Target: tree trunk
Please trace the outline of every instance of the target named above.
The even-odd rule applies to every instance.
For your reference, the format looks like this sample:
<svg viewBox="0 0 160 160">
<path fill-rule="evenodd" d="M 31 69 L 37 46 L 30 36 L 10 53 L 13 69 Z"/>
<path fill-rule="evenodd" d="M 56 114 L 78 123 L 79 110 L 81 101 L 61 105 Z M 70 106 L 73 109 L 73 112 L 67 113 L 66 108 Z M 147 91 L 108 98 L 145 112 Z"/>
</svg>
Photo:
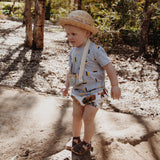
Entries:
<svg viewBox="0 0 160 160">
<path fill-rule="evenodd" d="M 73 7 L 74 5 L 73 10 L 76 10 L 77 3 L 75 2 L 78 0 L 74 0 L 74 2 Z"/>
<path fill-rule="evenodd" d="M 16 0 L 14 0 L 11 8 L 10 7 L 9 15 L 10 17 L 12 10 L 13 12 L 13 10 Z"/>
<path fill-rule="evenodd" d="M 141 28 L 140 37 L 140 43 L 139 54 L 141 55 L 145 55 L 143 56 L 147 55 L 147 51 L 146 51 L 148 43 L 148 38 L 149 26 L 151 19 L 151 17 L 154 11 L 154 7 L 150 7 L 150 9 L 148 9 L 149 7 L 148 0 L 146 0 L 146 4 L 144 10 L 144 17 Z"/>
<path fill-rule="evenodd" d="M 78 10 L 76 9 L 81 10 L 82 8 L 82 0 L 74 0 L 74 10 Z"/>
<path fill-rule="evenodd" d="M 82 8 L 82 0 L 78 0 L 78 10 L 81 10 Z"/>
<path fill-rule="evenodd" d="M 32 23 L 31 12 L 31 8 L 32 0 L 25 0 L 25 11 L 24 22 L 26 26 L 26 30 L 25 45 L 28 47 L 32 47 L 33 36 L 32 29 Z"/>
<path fill-rule="evenodd" d="M 51 0 L 49 0 L 46 6 L 46 10 L 45 17 L 46 20 L 50 20 L 50 17 L 51 13 L 50 15 L 51 7 Z"/>
<path fill-rule="evenodd" d="M 35 11 L 35 19 L 34 23 L 33 38 L 33 48 L 36 49 L 43 49 L 44 41 L 43 43 L 44 39 L 44 28 L 45 12 L 45 8 L 46 0 L 36 0 Z"/>
</svg>

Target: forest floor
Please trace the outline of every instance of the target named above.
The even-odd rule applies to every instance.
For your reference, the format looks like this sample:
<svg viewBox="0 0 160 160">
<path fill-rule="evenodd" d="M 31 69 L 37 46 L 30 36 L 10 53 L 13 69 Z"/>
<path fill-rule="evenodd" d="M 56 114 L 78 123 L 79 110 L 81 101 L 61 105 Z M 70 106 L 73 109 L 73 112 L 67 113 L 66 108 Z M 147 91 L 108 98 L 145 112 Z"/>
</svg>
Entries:
<svg viewBox="0 0 160 160">
<path fill-rule="evenodd" d="M 4 19 L 0 21 L 0 160 L 42 160 L 48 157 L 48 160 L 56 160 L 51 156 L 63 150 L 66 143 L 71 137 L 71 99 L 69 96 L 65 98 L 61 95 L 61 88 L 63 88 L 68 67 L 68 56 L 70 47 L 66 42 L 66 38 L 63 29 L 59 26 L 46 21 L 45 25 L 44 44 L 44 51 L 34 51 L 28 48 L 24 47 L 25 29 L 21 22 L 13 21 Z M 120 100 L 112 100 L 110 97 L 107 102 L 99 112 L 96 121 L 96 133 L 93 139 L 94 153 L 92 159 L 101 160 L 160 160 L 160 104 L 160 71 L 158 62 L 154 64 L 146 61 L 142 58 L 132 59 L 132 55 L 137 52 L 137 48 L 121 44 L 117 46 L 108 54 L 117 71 L 122 94 Z M 110 86 L 108 78 L 106 78 L 106 86 L 110 91 Z"/>
</svg>

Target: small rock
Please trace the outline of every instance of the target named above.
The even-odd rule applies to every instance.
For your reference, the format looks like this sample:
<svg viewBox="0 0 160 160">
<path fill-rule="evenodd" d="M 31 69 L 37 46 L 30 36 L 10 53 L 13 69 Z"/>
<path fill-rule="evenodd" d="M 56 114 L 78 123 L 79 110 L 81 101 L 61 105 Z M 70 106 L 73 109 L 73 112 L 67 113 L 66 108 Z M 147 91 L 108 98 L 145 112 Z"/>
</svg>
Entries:
<svg viewBox="0 0 160 160">
<path fill-rule="evenodd" d="M 18 156 L 17 155 L 13 157 L 9 160 L 17 160 Z"/>
</svg>

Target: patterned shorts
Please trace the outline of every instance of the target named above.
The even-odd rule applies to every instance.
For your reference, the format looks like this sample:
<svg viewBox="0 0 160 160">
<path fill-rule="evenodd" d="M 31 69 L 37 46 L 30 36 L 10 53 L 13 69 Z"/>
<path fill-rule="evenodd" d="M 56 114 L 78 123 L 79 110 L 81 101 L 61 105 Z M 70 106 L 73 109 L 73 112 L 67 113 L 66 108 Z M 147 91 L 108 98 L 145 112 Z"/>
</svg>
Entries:
<svg viewBox="0 0 160 160">
<path fill-rule="evenodd" d="M 108 99 L 108 94 L 106 89 L 103 89 L 103 90 L 92 95 L 85 97 L 87 96 L 79 96 L 72 94 L 71 97 L 76 100 L 79 104 L 83 106 L 87 105 L 91 105 L 97 108 L 101 108 L 103 103 Z"/>
</svg>

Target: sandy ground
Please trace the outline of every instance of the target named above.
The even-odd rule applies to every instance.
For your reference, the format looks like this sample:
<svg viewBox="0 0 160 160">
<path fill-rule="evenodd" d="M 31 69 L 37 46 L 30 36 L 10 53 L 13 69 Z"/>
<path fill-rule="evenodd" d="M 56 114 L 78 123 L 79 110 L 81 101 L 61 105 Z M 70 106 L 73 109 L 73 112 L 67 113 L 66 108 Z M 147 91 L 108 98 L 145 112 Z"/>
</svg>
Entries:
<svg viewBox="0 0 160 160">
<path fill-rule="evenodd" d="M 33 51 L 23 46 L 25 35 L 25 28 L 23 28 L 21 22 L 6 20 L 0 20 L 0 110 L 0 160 L 14 160 L 14 158 L 20 160 L 42 160 L 63 150 L 66 143 L 71 138 L 71 114 L 72 110 L 70 97 L 62 98 L 60 90 L 64 85 L 66 74 L 68 67 L 68 54 L 70 48 L 66 42 L 65 34 L 60 26 L 53 26 L 50 22 L 46 22 L 45 27 L 45 47 L 43 51 Z M 118 54 L 108 54 L 117 71 L 121 89 L 122 89 L 122 95 L 120 100 L 112 100 L 110 97 L 97 116 L 97 128 L 96 133 L 93 139 L 93 145 L 95 148 L 92 159 L 101 160 L 152 160 L 159 160 L 160 156 L 159 152 L 160 140 L 159 117 L 160 119 L 160 90 L 159 67 L 158 63 L 154 65 L 141 59 L 134 60 L 130 58 L 130 54 L 134 54 L 135 50 L 127 46 L 121 46 Z M 110 84 L 106 77 L 106 86 L 110 91 Z M 69 157 L 74 159 L 73 155 Z M 50 159 L 54 159 L 52 156 Z"/>
</svg>

